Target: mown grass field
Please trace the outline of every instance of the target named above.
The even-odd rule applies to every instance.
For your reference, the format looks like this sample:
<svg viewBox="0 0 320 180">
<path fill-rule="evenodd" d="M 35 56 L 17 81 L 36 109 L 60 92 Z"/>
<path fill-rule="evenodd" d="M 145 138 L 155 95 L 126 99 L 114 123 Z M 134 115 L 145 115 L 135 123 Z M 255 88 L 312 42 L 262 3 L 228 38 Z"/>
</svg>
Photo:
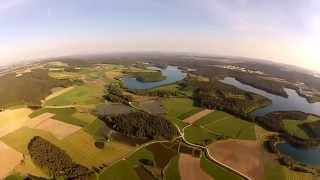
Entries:
<svg viewBox="0 0 320 180">
<path fill-rule="evenodd" d="M 236 139 L 256 140 L 255 129 L 255 124 L 241 119 L 224 112 L 218 111 L 216 111 L 199 120 L 196 124 L 197 125 L 206 129 L 212 132 L 228 137 Z"/>
<path fill-rule="evenodd" d="M 204 156 L 202 156 L 201 159 L 201 168 L 207 173 L 215 179 L 222 180 L 243 180 L 243 178 L 224 168 L 213 162 L 209 160 Z"/>
<path fill-rule="evenodd" d="M 46 102 L 45 103 L 46 106 L 55 106 L 76 105 L 80 105 L 97 104 L 101 101 L 103 93 L 103 84 L 93 83 L 89 83 L 91 84 L 87 84 L 80 86 L 75 86 L 75 88 L 70 91 L 65 93 Z"/>
</svg>

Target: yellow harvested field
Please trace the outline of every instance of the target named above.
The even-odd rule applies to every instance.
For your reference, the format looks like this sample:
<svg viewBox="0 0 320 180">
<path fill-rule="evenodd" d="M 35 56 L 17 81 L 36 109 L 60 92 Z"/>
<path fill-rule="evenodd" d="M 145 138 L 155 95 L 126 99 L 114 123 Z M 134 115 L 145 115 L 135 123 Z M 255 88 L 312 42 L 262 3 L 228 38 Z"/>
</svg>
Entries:
<svg viewBox="0 0 320 180">
<path fill-rule="evenodd" d="M 4 136 L 14 131 L 15 131 L 25 125 L 26 122 L 30 120 L 29 116 L 32 112 L 33 111 L 27 108 L 18 108 L 20 109 L 6 110 L 0 113 L 0 137 Z"/>
<path fill-rule="evenodd" d="M 19 164 L 20 164 L 23 159 L 23 157 L 22 153 L 19 152 L 7 145 L 1 141 L 0 142 L 0 179 L 3 179 L 10 174 L 13 169 Z"/>
<path fill-rule="evenodd" d="M 30 122 L 26 125 L 27 127 L 37 129 L 46 131 L 50 133 L 55 137 L 60 140 L 72 134 L 81 129 L 81 127 L 65 123 L 51 118 L 55 115 L 50 113 L 45 113 L 41 115 L 30 120 Z"/>
<path fill-rule="evenodd" d="M 204 117 L 213 112 L 214 112 L 214 110 L 206 109 L 204 110 L 203 110 L 183 120 L 183 122 L 190 124 L 196 123 L 198 120 Z"/>
<path fill-rule="evenodd" d="M 180 176 L 182 180 L 211 180 L 214 179 L 201 169 L 200 159 L 192 156 L 188 154 L 181 154 L 179 158 L 179 168 Z"/>
<path fill-rule="evenodd" d="M 54 92 L 45 98 L 44 102 L 50 100 L 63 94 L 67 92 L 72 90 L 73 89 L 75 88 L 72 86 L 67 88 L 62 88 L 61 90 L 57 91 Z"/>
</svg>

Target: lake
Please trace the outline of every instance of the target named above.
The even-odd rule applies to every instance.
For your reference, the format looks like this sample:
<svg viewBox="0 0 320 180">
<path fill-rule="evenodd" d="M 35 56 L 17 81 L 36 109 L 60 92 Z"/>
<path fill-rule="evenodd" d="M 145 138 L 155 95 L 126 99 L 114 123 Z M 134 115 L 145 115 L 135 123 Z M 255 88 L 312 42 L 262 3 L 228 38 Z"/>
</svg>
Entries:
<svg viewBox="0 0 320 180">
<path fill-rule="evenodd" d="M 301 148 L 297 148 L 287 143 L 281 143 L 277 145 L 277 148 L 281 153 L 289 155 L 291 157 L 297 161 L 313 166 L 319 166 L 320 164 L 320 149 L 319 147 L 315 148 L 307 148 L 309 149 Z"/>
<path fill-rule="evenodd" d="M 320 103 L 309 103 L 305 98 L 298 95 L 295 90 L 289 89 L 283 89 L 288 93 L 288 98 L 283 97 L 275 95 L 253 87 L 242 83 L 238 81 L 235 78 L 227 77 L 220 82 L 222 82 L 239 88 L 243 90 L 258 94 L 268 98 L 272 100 L 272 104 L 263 108 L 260 108 L 252 113 L 256 116 L 261 116 L 271 112 L 278 111 L 300 111 L 313 114 L 320 115 Z M 309 149 L 297 148 L 287 143 L 282 143 L 277 145 L 280 152 L 288 155 L 294 159 L 301 162 L 314 166 L 320 166 L 320 147 Z"/>
<path fill-rule="evenodd" d="M 135 77 L 131 77 L 123 78 L 122 81 L 125 87 L 135 90 L 141 90 L 148 89 L 164 85 L 174 83 L 183 79 L 186 77 L 186 73 L 184 73 L 176 66 L 168 66 L 166 67 L 168 68 L 164 69 L 153 67 L 148 68 L 148 69 L 159 70 L 163 73 L 161 74 L 166 77 L 166 79 L 161 81 L 155 82 L 144 82 L 138 81 Z"/>
<path fill-rule="evenodd" d="M 268 98 L 268 99 L 272 100 L 272 104 L 263 108 L 258 109 L 252 113 L 256 116 L 261 116 L 271 112 L 280 111 L 301 111 L 303 112 L 315 114 L 320 116 L 320 103 L 309 103 L 305 98 L 298 95 L 295 90 L 285 88 L 284 90 L 288 93 L 288 98 L 272 94 L 267 92 L 242 83 L 238 81 L 235 78 L 227 77 L 223 80 L 221 80 L 221 82 L 238 87 L 240 89 L 261 95 Z"/>
</svg>

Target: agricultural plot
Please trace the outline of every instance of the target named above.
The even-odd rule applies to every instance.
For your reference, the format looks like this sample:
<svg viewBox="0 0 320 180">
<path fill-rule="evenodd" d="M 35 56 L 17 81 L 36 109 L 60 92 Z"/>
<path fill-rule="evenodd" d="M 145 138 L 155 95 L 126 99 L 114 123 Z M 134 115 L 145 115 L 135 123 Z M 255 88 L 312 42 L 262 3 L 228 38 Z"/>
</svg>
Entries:
<svg viewBox="0 0 320 180">
<path fill-rule="evenodd" d="M 109 164 L 115 161 L 120 159 L 128 153 L 134 150 L 137 147 L 123 143 L 113 140 L 107 143 L 104 149 L 100 149 L 96 148 L 94 144 L 95 140 L 91 135 L 87 133 L 83 130 L 78 131 L 65 138 L 61 140 L 57 139 L 50 133 L 46 131 L 42 130 L 24 127 L 1 138 L 2 141 L 18 151 L 24 154 L 28 154 L 27 146 L 31 139 L 35 136 L 39 136 L 55 144 L 62 149 L 63 149 L 71 156 L 73 160 L 88 167 L 99 166 L 103 164 Z"/>
<path fill-rule="evenodd" d="M 261 145 L 255 141 L 241 140 L 227 140 L 223 141 L 219 141 L 212 144 L 209 147 L 210 154 L 219 161 L 235 169 L 249 177 L 256 180 L 264 179 L 264 169 L 262 159 L 262 152 Z"/>
<path fill-rule="evenodd" d="M 0 82 L 1 86 L 0 90 L 0 94 L 4 94 L 0 98 L 0 107 L 7 107 L 15 105 L 25 104 L 36 105 L 40 105 L 42 100 L 50 94 L 52 89 L 56 87 L 67 87 L 73 84 L 68 80 L 60 80 L 52 78 L 48 76 L 48 70 L 37 69 L 18 78 L 15 77 L 15 74 L 8 74 L 0 77 Z"/>
<path fill-rule="evenodd" d="M 33 112 L 29 109 L 25 108 L 18 108 L 20 109 L 7 110 L 0 112 L 0 137 L 5 136 L 5 135 L 15 131 L 25 125 L 30 119 L 28 116 Z"/>
<path fill-rule="evenodd" d="M 44 108 L 46 109 L 41 109 L 30 114 L 30 117 L 33 118 L 45 113 L 50 113 L 55 115 L 52 118 L 60 121 L 78 126 L 84 127 L 90 123 L 85 120 L 81 119 L 79 119 L 73 116 L 76 112 L 76 108 Z"/>
<path fill-rule="evenodd" d="M 176 124 L 181 129 L 186 126 L 186 123 L 183 123 L 182 120 L 202 110 L 200 109 L 202 108 L 196 107 L 194 106 L 192 100 L 187 98 L 166 98 L 168 99 L 163 99 L 162 103 L 166 111 L 166 118 Z"/>
<path fill-rule="evenodd" d="M 32 128 L 43 130 L 49 132 L 53 135 L 58 139 L 60 140 L 72 134 L 81 129 L 81 127 L 73 125 L 50 118 L 54 116 L 54 114 L 46 113 L 32 119 L 28 122 L 27 127 Z"/>
<path fill-rule="evenodd" d="M 146 101 L 140 104 L 141 108 L 145 111 L 150 113 L 156 115 L 164 114 L 165 112 L 165 110 L 163 106 L 160 101 L 161 100 L 152 100 L 150 101 Z"/>
<path fill-rule="evenodd" d="M 203 118 L 198 121 L 197 121 L 196 125 L 197 125 L 206 129 L 210 131 L 210 132 L 214 132 L 223 136 L 229 137 L 235 139 L 241 139 L 254 140 L 256 139 L 255 132 L 255 124 L 241 119 L 231 115 L 220 111 L 216 111 Z"/>
<path fill-rule="evenodd" d="M 203 110 L 197 113 L 190 116 L 183 120 L 183 122 L 190 124 L 196 123 L 198 120 L 204 117 L 213 112 L 213 110 L 212 110 L 207 109 Z"/>
<path fill-rule="evenodd" d="M 197 179 L 206 180 L 213 180 L 213 178 L 206 173 L 206 172 L 201 169 L 201 166 L 200 159 L 186 154 L 181 154 L 179 160 L 179 170 L 181 178 L 181 179 L 186 180 L 199 180 Z"/>
<path fill-rule="evenodd" d="M 131 167 L 129 162 L 125 160 L 123 160 L 121 161 L 109 168 L 100 174 L 99 179 L 103 180 L 103 179 L 122 180 L 140 180 L 140 179 L 135 170 Z"/>
<path fill-rule="evenodd" d="M 70 90 L 60 95 L 50 99 L 45 102 L 45 106 L 57 106 L 76 105 L 80 105 L 97 104 L 101 102 L 101 98 L 103 94 L 103 86 L 102 84 L 98 84 L 90 83 L 91 84 L 87 84 L 80 86 L 76 86 Z"/>
<path fill-rule="evenodd" d="M 207 129 L 199 127 L 200 126 L 188 126 L 184 131 L 184 136 L 187 141 L 196 144 L 203 145 L 207 145 L 211 143 L 216 140 L 218 136 L 212 132 L 209 132 Z"/>
<path fill-rule="evenodd" d="M 200 164 L 201 162 L 201 168 L 214 179 L 220 180 L 242 180 L 244 179 L 240 176 L 236 174 L 235 174 L 227 169 L 211 161 L 204 156 L 202 156 L 201 159 Z"/>
<path fill-rule="evenodd" d="M 166 178 L 164 179 L 171 180 L 180 180 L 181 178 L 179 171 L 179 157 L 178 155 L 176 156 L 170 160 L 170 161 L 166 167 L 165 172 L 165 176 Z"/>
<path fill-rule="evenodd" d="M 309 139 L 311 134 L 311 138 L 313 136 L 317 136 L 318 132 L 318 128 L 311 128 L 317 126 L 312 126 L 319 123 L 320 122 L 320 118 L 315 116 L 309 115 L 307 119 L 305 120 L 283 120 L 283 123 L 285 131 L 290 134 L 294 136 L 296 136 L 303 139 Z"/>
<path fill-rule="evenodd" d="M 23 155 L 19 152 L 0 141 L 0 179 L 2 179 L 7 176 L 9 175 L 9 174 L 14 168 L 16 166 L 23 160 Z"/>
</svg>

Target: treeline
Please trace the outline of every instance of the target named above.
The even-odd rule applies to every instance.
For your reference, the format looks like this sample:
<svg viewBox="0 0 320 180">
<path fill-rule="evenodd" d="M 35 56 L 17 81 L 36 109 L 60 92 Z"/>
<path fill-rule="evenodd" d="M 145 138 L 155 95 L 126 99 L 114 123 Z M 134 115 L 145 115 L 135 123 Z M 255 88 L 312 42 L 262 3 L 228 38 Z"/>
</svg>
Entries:
<svg viewBox="0 0 320 180">
<path fill-rule="evenodd" d="M 254 118 L 249 114 L 254 109 L 264 105 L 270 101 L 264 99 L 256 100 L 253 94 L 248 92 L 243 91 L 235 87 L 224 84 L 218 81 L 212 81 L 210 82 L 197 82 L 197 86 L 193 85 L 194 89 L 193 94 L 193 99 L 196 106 L 205 107 L 210 109 L 214 109 L 221 110 L 248 120 L 252 120 Z M 193 84 L 196 82 L 192 82 Z"/>
<path fill-rule="evenodd" d="M 319 145 L 320 144 L 320 140 L 317 138 L 302 139 L 302 138 L 295 136 L 290 134 L 286 131 L 285 130 L 283 122 L 284 119 L 289 120 L 300 120 L 302 121 L 307 119 L 309 114 L 297 111 L 285 111 L 283 112 L 275 112 L 269 113 L 263 116 L 255 117 L 255 121 L 262 126 L 272 131 L 279 132 L 281 133 L 281 137 L 287 141 L 291 144 L 298 147 L 314 147 Z"/>
<path fill-rule="evenodd" d="M 112 129 L 119 132 L 124 135 L 131 137 L 141 138 L 156 139 L 167 139 L 169 140 L 176 136 L 178 133 L 175 127 L 168 121 L 164 118 L 159 116 L 155 116 L 145 112 L 133 112 L 126 114 L 113 115 L 109 116 L 107 115 L 98 117 L 103 121 Z"/>
<path fill-rule="evenodd" d="M 235 79 L 245 84 L 255 87 L 255 88 L 263 90 L 272 94 L 278 95 L 284 97 L 288 97 L 288 94 L 284 91 L 284 87 L 281 84 L 274 81 L 264 79 L 255 75 L 244 73 L 238 74 L 240 73 L 236 73 Z"/>
<path fill-rule="evenodd" d="M 269 113 L 263 116 L 259 116 L 255 118 L 257 123 L 273 131 L 282 132 L 284 128 L 283 122 L 282 120 L 286 119 L 291 120 L 289 119 L 296 120 L 306 120 L 308 116 L 308 114 L 302 112 L 296 111 L 286 111 L 284 112 L 275 112 Z"/>
<path fill-rule="evenodd" d="M 162 89 L 158 89 L 152 90 L 153 89 L 149 90 L 128 90 L 131 92 L 138 95 L 150 96 L 165 97 L 179 97 L 186 96 L 185 93 L 182 92 L 178 90 Z"/>
<path fill-rule="evenodd" d="M 66 152 L 62 150 L 53 144 L 46 140 L 38 136 L 36 136 L 29 142 L 28 146 L 28 150 L 32 159 L 34 163 L 43 169 L 48 171 L 49 174 L 55 178 L 61 177 L 65 179 L 87 179 L 94 173 L 86 167 L 80 165 L 73 162 L 70 156 L 66 154 Z"/>
<path fill-rule="evenodd" d="M 120 83 L 111 83 L 111 84 L 106 86 L 105 89 L 105 95 L 103 96 L 104 98 L 105 99 L 111 102 L 118 103 L 128 104 L 133 101 L 133 97 L 130 95 L 124 95 L 122 90 L 119 84 Z"/>
</svg>

